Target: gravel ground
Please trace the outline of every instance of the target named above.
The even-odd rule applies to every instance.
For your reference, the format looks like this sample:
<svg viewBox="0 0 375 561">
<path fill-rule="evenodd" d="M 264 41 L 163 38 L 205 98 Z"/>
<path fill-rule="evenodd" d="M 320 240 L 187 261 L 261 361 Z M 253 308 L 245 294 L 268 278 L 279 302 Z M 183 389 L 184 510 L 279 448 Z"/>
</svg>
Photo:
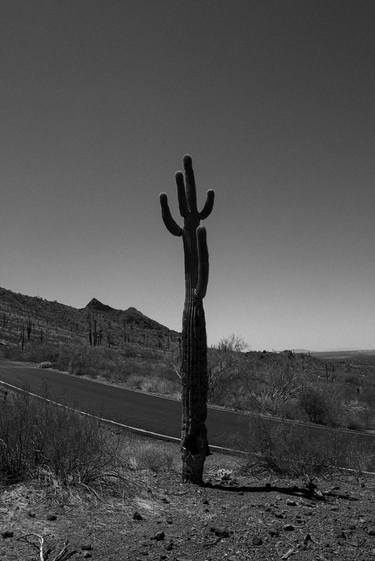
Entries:
<svg viewBox="0 0 375 561">
<path fill-rule="evenodd" d="M 181 484 L 177 468 L 168 471 L 133 470 L 126 473 L 126 483 L 117 484 L 112 490 L 81 486 L 64 491 L 56 482 L 33 481 L 2 488 L 0 492 L 0 561 L 28 561 L 40 559 L 38 534 L 44 539 L 43 550 L 55 546 L 54 553 L 47 557 L 53 561 L 65 542 L 69 540 L 68 551 L 77 551 L 70 559 L 91 559 L 99 561 L 151 560 L 186 561 L 248 560 L 252 561 L 290 559 L 297 561 L 361 560 L 366 561 L 375 560 L 375 478 L 337 475 L 317 480 L 318 492 L 310 494 L 302 481 L 264 477 L 241 476 L 241 459 L 216 454 L 207 460 L 206 477 L 207 485 L 203 487 Z M 218 473 L 219 469 L 231 470 L 231 475 L 226 472 Z M 34 541 L 35 547 L 24 540 Z"/>
</svg>

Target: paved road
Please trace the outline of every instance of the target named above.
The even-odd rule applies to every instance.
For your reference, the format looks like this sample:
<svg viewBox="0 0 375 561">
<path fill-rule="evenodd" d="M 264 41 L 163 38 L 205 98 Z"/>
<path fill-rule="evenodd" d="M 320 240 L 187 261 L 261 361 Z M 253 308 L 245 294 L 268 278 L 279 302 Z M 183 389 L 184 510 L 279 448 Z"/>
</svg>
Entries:
<svg viewBox="0 0 375 561">
<path fill-rule="evenodd" d="M 36 368 L 4 361 L 0 363 L 0 380 L 86 412 L 90 413 L 128 425 L 158 433 L 179 438 L 180 434 L 180 403 L 176 401 L 157 397 L 65 374 L 55 371 Z M 231 412 L 209 409 L 207 424 L 210 444 L 239 449 L 245 449 L 248 430 L 249 420 L 247 416 Z"/>
<path fill-rule="evenodd" d="M 162 398 L 101 383 L 51 370 L 45 370 L 3 360 L 0 364 L 0 380 L 86 412 L 124 424 L 165 435 L 180 438 L 180 403 L 174 400 Z M 246 450 L 249 433 L 249 426 L 253 418 L 243 414 L 219 409 L 209 408 L 207 421 L 208 435 L 210 444 L 238 450 Z M 317 430 L 320 434 L 325 427 L 306 425 L 306 435 Z M 266 423 L 280 424 L 280 420 L 276 418 L 264 417 Z M 358 438 L 357 434 L 348 431 L 352 438 Z M 364 435 L 360 437 L 366 439 L 374 435 Z"/>
</svg>

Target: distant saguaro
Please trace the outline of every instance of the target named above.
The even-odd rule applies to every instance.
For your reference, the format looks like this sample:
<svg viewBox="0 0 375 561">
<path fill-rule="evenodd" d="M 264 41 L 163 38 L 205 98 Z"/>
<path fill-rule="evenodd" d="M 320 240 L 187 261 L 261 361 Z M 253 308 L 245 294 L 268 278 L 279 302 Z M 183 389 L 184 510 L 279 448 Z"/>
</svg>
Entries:
<svg viewBox="0 0 375 561">
<path fill-rule="evenodd" d="M 200 213 L 197 209 L 196 187 L 191 156 L 185 156 L 183 160 L 184 172 L 176 172 L 176 180 L 180 213 L 185 222 L 182 229 L 173 218 L 169 209 L 167 195 L 162 192 L 160 199 L 163 222 L 170 233 L 183 239 L 185 270 L 185 299 L 182 324 L 181 365 L 182 395 L 182 424 L 181 439 L 182 461 L 182 481 L 201 484 L 203 480 L 203 471 L 205 459 L 209 453 L 206 427 L 208 382 L 207 373 L 207 349 L 205 316 L 203 306 L 203 299 L 206 293 L 209 267 L 206 237 L 206 229 L 199 226 L 200 221 L 208 217 L 212 210 L 214 202 L 214 190 L 208 190 L 206 203 Z"/>
</svg>

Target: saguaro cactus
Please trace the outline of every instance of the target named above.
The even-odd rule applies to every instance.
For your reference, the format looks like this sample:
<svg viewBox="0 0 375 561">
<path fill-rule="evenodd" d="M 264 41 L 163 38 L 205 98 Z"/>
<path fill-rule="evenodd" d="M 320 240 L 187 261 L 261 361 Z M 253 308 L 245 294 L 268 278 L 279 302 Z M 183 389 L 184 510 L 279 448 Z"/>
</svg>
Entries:
<svg viewBox="0 0 375 561">
<path fill-rule="evenodd" d="M 196 185 L 190 156 L 184 156 L 183 163 L 185 173 L 176 172 L 176 180 L 180 213 L 185 222 L 182 229 L 173 218 L 169 209 L 167 195 L 162 192 L 160 199 L 163 222 L 170 233 L 183 239 L 185 270 L 185 299 L 182 324 L 181 364 L 182 396 L 182 420 L 181 439 L 182 461 L 182 481 L 201 484 L 205 459 L 209 452 L 206 427 L 208 382 L 207 375 L 207 348 L 205 318 L 202 300 L 206 294 L 209 267 L 205 227 L 199 227 L 200 221 L 208 217 L 212 210 L 214 202 L 214 190 L 208 190 L 206 203 L 200 213 L 197 208 Z"/>
</svg>

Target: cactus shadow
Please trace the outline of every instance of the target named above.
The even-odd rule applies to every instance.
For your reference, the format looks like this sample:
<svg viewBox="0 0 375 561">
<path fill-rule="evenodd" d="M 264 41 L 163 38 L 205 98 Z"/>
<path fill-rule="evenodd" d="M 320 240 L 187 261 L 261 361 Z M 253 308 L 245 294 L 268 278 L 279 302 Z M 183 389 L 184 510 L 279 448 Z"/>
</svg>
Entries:
<svg viewBox="0 0 375 561">
<path fill-rule="evenodd" d="M 232 485 L 214 484 L 210 482 L 203 483 L 205 488 L 235 493 L 276 493 L 305 498 L 316 501 L 324 501 L 326 496 L 313 490 L 311 490 L 305 487 L 293 485 L 294 486 L 279 486 L 268 484 L 258 486 L 238 485 Z"/>
<path fill-rule="evenodd" d="M 216 484 L 209 482 L 205 482 L 203 485 L 204 488 L 228 492 L 245 494 L 246 493 L 275 493 L 308 499 L 317 502 L 324 502 L 329 497 L 351 501 L 356 501 L 360 498 L 344 493 L 339 493 L 331 491 L 325 491 L 324 494 L 315 488 L 306 487 L 294 485 L 284 486 L 272 485 L 268 483 L 259 486 L 233 485 Z"/>
</svg>

